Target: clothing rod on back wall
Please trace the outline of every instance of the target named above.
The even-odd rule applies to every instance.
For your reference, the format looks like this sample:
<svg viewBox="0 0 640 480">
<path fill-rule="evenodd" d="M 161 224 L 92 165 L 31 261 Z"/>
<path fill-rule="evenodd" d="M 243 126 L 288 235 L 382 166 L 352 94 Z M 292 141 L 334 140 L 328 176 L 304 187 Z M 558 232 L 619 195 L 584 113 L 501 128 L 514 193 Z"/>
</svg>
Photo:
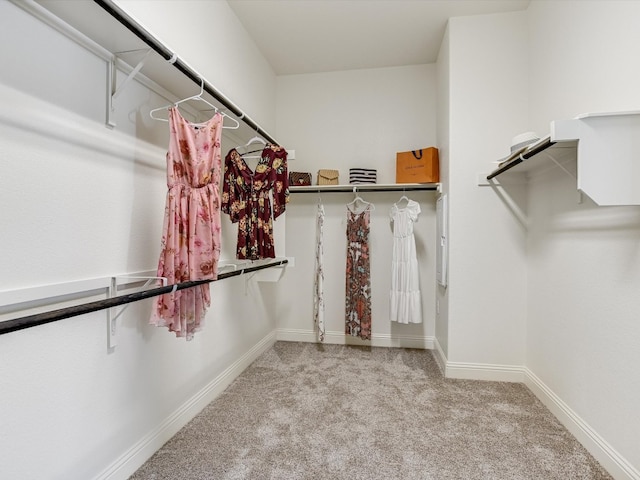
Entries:
<svg viewBox="0 0 640 480">
<path fill-rule="evenodd" d="M 259 135 L 263 137 L 272 144 L 278 144 L 275 140 L 255 122 L 227 98 L 213 87 L 180 59 L 156 38 L 147 31 L 110 0 L 92 0 L 98 5 L 150 47 L 197 85 L 199 86 L 204 85 L 204 90 L 208 93 L 225 107 L 239 119 L 251 128 Z"/>
<path fill-rule="evenodd" d="M 361 184 L 339 185 L 311 185 L 303 186 L 293 185 L 289 187 L 291 193 L 313 193 L 332 192 L 339 193 L 376 192 L 405 191 L 440 191 L 440 183 L 431 183 L 429 184 Z"/>
<path fill-rule="evenodd" d="M 236 270 L 219 274 L 217 280 L 200 280 L 184 282 L 178 284 L 159 287 L 139 292 L 117 296 L 110 298 L 35 314 L 15 319 L 0 322 L 0 335 L 61 320 L 68 318 L 123 305 L 175 291 L 194 287 L 200 285 L 272 267 L 282 266 L 288 263 L 287 258 L 266 263 L 245 267 L 240 267 Z"/>
</svg>

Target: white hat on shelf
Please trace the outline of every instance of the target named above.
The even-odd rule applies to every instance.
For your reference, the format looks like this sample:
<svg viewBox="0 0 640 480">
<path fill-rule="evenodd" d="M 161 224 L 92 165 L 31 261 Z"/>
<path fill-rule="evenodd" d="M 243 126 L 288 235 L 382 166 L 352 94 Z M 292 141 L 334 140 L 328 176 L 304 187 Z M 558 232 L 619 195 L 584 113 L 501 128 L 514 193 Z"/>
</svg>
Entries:
<svg viewBox="0 0 640 480">
<path fill-rule="evenodd" d="M 528 146 L 535 143 L 541 139 L 535 132 L 524 132 L 513 137 L 512 140 L 510 149 L 511 153 L 506 157 L 503 158 L 496 162 L 500 164 L 515 158 L 526 150 Z"/>
</svg>

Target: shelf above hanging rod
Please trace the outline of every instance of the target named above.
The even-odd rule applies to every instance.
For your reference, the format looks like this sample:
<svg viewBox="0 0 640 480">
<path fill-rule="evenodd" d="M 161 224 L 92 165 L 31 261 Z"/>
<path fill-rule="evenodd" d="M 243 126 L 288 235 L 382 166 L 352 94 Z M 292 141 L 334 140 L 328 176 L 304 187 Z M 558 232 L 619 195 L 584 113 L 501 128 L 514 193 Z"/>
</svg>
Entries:
<svg viewBox="0 0 640 480">
<path fill-rule="evenodd" d="M 277 144 L 274 138 L 265 131 L 254 121 L 249 117 L 223 94 L 217 90 L 195 71 L 174 52 L 168 49 L 162 42 L 152 35 L 114 3 L 112 0 L 92 0 L 99 6 L 136 36 L 197 85 L 200 86 L 230 112 L 257 133 L 272 143 Z"/>
<path fill-rule="evenodd" d="M 547 167 L 557 168 L 575 179 L 578 192 L 588 195 L 595 204 L 602 206 L 640 206 L 640 176 L 636 160 L 640 154 L 640 145 L 636 140 L 640 131 L 640 110 L 615 112 L 601 112 L 581 114 L 572 119 L 556 120 L 551 122 L 549 135 L 525 148 L 524 152 L 512 154 L 493 171 L 486 176 L 487 182 L 512 169 L 516 172 L 525 173 L 525 178 L 529 179 L 549 169 Z"/>
<path fill-rule="evenodd" d="M 551 140 L 550 136 L 547 136 L 533 144 L 523 152 L 517 155 L 513 155 L 504 160 L 496 169 L 487 176 L 487 180 L 490 180 L 522 163 L 524 161 L 554 146 L 556 142 Z"/>
<path fill-rule="evenodd" d="M 140 65 L 139 73 L 178 98 L 184 98 L 193 91 L 193 83 L 199 88 L 204 80 L 204 90 L 218 103 L 225 112 L 233 115 L 245 125 L 243 135 L 249 136 L 258 134 L 271 143 L 277 144 L 276 140 L 228 98 L 193 69 L 177 53 L 172 51 L 159 39 L 153 35 L 128 14 L 112 0 L 98 0 L 71 2 L 62 2 L 43 0 L 11 0 L 16 5 L 48 24 L 101 58 L 106 55 L 112 59 L 119 56 L 118 52 L 128 52 L 149 48 L 155 52 Z"/>
<path fill-rule="evenodd" d="M 365 192 L 378 192 L 401 191 L 440 191 L 441 183 L 408 183 L 406 184 L 361 184 L 339 185 L 322 185 L 300 186 L 289 186 L 290 193 L 314 193 L 327 192 L 342 193 Z"/>
<path fill-rule="evenodd" d="M 0 322 L 0 335 L 61 320 L 68 318 L 123 305 L 164 294 L 197 286 L 273 267 L 283 266 L 288 263 L 288 259 L 278 259 L 276 260 L 249 266 L 239 265 L 236 270 L 220 273 L 217 279 L 200 280 L 184 282 L 173 285 L 169 285 L 95 301 L 77 305 Z"/>
</svg>

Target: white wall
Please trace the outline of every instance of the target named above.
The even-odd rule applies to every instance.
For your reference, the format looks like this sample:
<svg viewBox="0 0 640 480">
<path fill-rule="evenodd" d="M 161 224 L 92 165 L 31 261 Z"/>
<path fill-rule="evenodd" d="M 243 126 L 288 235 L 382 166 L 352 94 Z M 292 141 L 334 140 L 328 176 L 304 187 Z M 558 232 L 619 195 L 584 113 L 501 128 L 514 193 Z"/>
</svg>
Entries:
<svg viewBox="0 0 640 480">
<path fill-rule="evenodd" d="M 635 469 L 635 476 L 625 476 L 617 471 L 619 478 L 640 478 L 640 451 L 638 447 L 640 382 L 638 373 L 640 326 L 638 321 L 640 280 L 640 210 L 636 207 L 597 207 L 586 195 L 582 204 L 577 204 L 576 181 L 562 172 L 554 171 L 532 180 L 529 197 L 530 232 L 528 246 L 527 367 Z M 640 32 L 637 27 L 640 20 L 640 2 L 608 1 L 588 2 L 568 1 L 564 2 L 533 2 L 529 9 L 530 49 L 532 80 L 530 84 L 531 126 L 546 134 L 551 120 L 567 118 L 586 112 L 640 110 Z"/>
<path fill-rule="evenodd" d="M 378 172 L 378 183 L 395 183 L 395 152 L 436 145 L 436 97 L 434 64 L 405 67 L 348 71 L 318 74 L 283 76 L 278 78 L 277 131 L 279 141 L 296 152 L 296 160 L 290 162 L 289 169 L 312 172 L 315 183 L 317 170 L 321 168 L 339 168 L 341 184 L 348 184 L 349 167 L 375 168 Z M 360 195 L 375 205 L 371 227 L 373 344 L 397 344 L 402 341 L 422 345 L 433 342 L 435 303 L 435 192 L 406 192 L 408 196 L 421 203 L 422 213 L 416 226 L 416 239 L 421 270 L 420 275 L 425 322 L 421 325 L 391 325 L 388 319 L 388 296 L 390 287 L 392 238 L 388 218 L 390 206 L 401 197 L 402 193 L 364 193 Z M 318 198 L 316 194 L 293 194 L 287 211 L 287 255 L 295 258 L 295 267 L 288 269 L 279 287 L 278 325 L 280 338 L 313 340 L 312 292 L 315 251 L 315 208 Z M 328 342 L 344 343 L 344 306 L 346 242 L 345 237 L 345 204 L 353 200 L 353 194 L 324 193 L 321 198 L 326 210 L 325 231 L 325 295 Z"/>
<path fill-rule="evenodd" d="M 608 112 L 640 109 L 640 92 L 637 87 L 637 79 L 640 66 L 640 30 L 636 28 L 640 12 L 640 3 L 635 1 L 603 0 L 585 2 L 570 0 L 561 2 L 533 1 L 528 11 L 530 38 L 529 52 L 531 79 L 530 84 L 531 128 L 546 133 L 552 120 L 572 118 L 579 114 L 589 112 Z"/>
<path fill-rule="evenodd" d="M 524 364 L 525 347 L 526 227 L 506 208 L 503 190 L 477 186 L 478 175 L 492 170 L 496 164 L 490 163 L 508 154 L 511 137 L 528 129 L 527 88 L 527 60 L 523 52 L 527 47 L 526 12 L 504 14 L 452 18 L 449 23 L 449 179 L 450 199 L 448 318 L 448 362 L 460 369 L 481 365 L 515 366 Z M 526 192 L 516 188 L 508 194 L 521 198 Z M 469 375 L 450 368 L 449 375 Z"/>
<path fill-rule="evenodd" d="M 588 197 L 579 205 L 575 180 L 561 172 L 548 172 L 521 183 L 522 178 L 499 177 L 500 187 L 475 187 L 477 174 L 494 168 L 489 162 L 507 154 L 511 136 L 532 130 L 546 136 L 551 120 L 569 118 L 584 112 L 638 110 L 640 95 L 637 88 L 640 72 L 637 53 L 640 6 L 637 2 L 560 2 L 534 1 L 527 12 L 452 19 L 442 48 L 440 65 L 448 69 L 449 116 L 450 268 L 448 295 L 448 317 L 436 325 L 446 324 L 449 348 L 444 350 L 448 376 L 524 380 L 616 479 L 640 479 L 637 434 L 640 424 L 636 400 L 640 394 L 637 367 L 640 359 L 635 339 L 639 338 L 637 291 L 640 285 L 638 248 L 640 212 L 637 207 L 597 208 Z M 446 97 L 446 87 L 440 87 L 440 98 Z M 445 336 L 436 328 L 438 341 Z"/>
<path fill-rule="evenodd" d="M 504 175 L 498 188 L 474 186 L 476 175 L 494 168 L 489 162 L 507 154 L 511 136 L 530 129 L 546 136 L 551 120 L 569 118 L 584 112 L 638 110 L 640 94 L 637 89 L 640 69 L 637 59 L 639 6 L 638 2 L 558 2 L 534 1 L 526 13 L 451 19 L 449 26 L 449 53 L 450 135 L 450 259 L 447 370 L 450 376 L 482 378 L 488 370 L 492 379 L 524 374 L 528 384 L 616 478 L 640 478 L 637 440 L 640 418 L 636 405 L 640 386 L 637 373 L 639 354 L 634 341 L 638 336 L 638 247 L 640 213 L 636 207 L 598 208 L 587 198 L 579 205 L 575 180 L 561 172 L 551 172 L 532 178 L 526 186 Z"/>
<path fill-rule="evenodd" d="M 164 157 L 168 141 L 167 124 L 150 120 L 145 112 L 168 102 L 133 81 L 118 99 L 115 131 L 104 126 L 106 64 L 10 2 L 0 3 L 0 50 L 3 62 L 0 78 L 0 204 L 2 274 L 0 291 L 154 269 L 158 260 L 166 187 Z M 148 326 L 151 301 L 134 302 L 119 319 L 118 347 L 111 353 L 107 351 L 106 313 L 102 311 L 0 336 L 0 452 L 0 478 L 15 479 L 125 478 L 239 373 L 256 354 L 275 339 L 274 307 L 261 285 L 236 278 L 212 284 L 212 306 L 204 327 L 191 342 L 176 338 L 165 329 Z M 237 48 L 232 56 L 189 60 L 200 72 L 213 68 L 237 74 L 238 66 L 255 63 L 255 48 Z M 231 24 L 219 22 L 212 36 L 231 38 L 242 46 L 247 38 Z M 275 93 L 257 90 L 239 80 L 238 89 L 246 88 L 245 103 L 253 102 L 252 95 L 265 96 L 256 105 L 270 105 Z M 224 221 L 223 258 L 234 257 L 235 227 Z M 275 85 L 274 75 L 257 69 L 252 77 L 260 85 Z M 275 125 L 274 111 L 262 106 L 265 125 Z M 192 8 L 218 8 L 218 2 L 193 2 Z M 143 19 L 153 8 L 136 12 Z M 170 12 L 177 5 L 163 1 Z M 224 138 L 223 151 L 230 145 Z"/>
</svg>

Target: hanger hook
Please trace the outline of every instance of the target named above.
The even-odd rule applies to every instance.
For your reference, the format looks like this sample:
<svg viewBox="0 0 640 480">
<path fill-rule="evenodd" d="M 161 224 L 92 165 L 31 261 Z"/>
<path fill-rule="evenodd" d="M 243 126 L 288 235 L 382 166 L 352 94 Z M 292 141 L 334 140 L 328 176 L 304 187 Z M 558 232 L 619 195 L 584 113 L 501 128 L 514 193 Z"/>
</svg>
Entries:
<svg viewBox="0 0 640 480">
<path fill-rule="evenodd" d="M 204 93 L 204 78 L 201 77 L 200 80 L 200 92 L 199 96 L 202 96 Z"/>
</svg>

